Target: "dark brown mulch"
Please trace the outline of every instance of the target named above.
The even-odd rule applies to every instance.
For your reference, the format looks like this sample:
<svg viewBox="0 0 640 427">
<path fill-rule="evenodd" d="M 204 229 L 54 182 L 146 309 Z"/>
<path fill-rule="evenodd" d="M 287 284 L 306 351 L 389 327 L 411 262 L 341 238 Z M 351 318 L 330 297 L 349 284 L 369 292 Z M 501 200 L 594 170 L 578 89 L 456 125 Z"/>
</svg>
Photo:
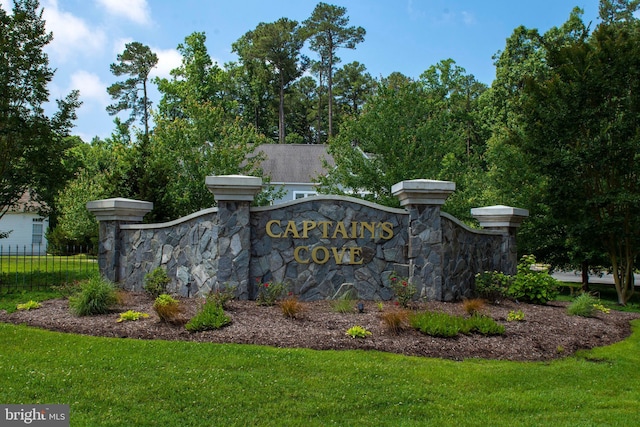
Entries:
<svg viewBox="0 0 640 427">
<path fill-rule="evenodd" d="M 329 301 L 305 302 L 303 314 L 295 319 L 285 318 L 279 306 L 265 307 L 250 301 L 231 301 L 226 311 L 232 320 L 231 325 L 215 331 L 190 333 L 183 327 L 161 323 L 152 308 L 153 300 L 144 293 L 128 293 L 119 311 L 134 310 L 150 314 L 146 319 L 117 323 L 118 313 L 97 316 L 79 317 L 70 314 L 67 301 L 62 299 L 45 301 L 40 309 L 10 313 L 0 312 L 0 321 L 33 326 L 57 331 L 108 337 L 194 341 L 199 342 L 257 344 L 278 347 L 297 347 L 324 350 L 364 349 L 382 351 L 414 356 L 435 357 L 458 360 L 476 358 L 530 361 L 555 359 L 573 354 L 578 350 L 602 346 L 622 340 L 631 334 L 630 321 L 640 315 L 612 310 L 610 314 L 599 313 L 593 319 L 566 315 L 566 303 L 554 302 L 545 306 L 513 303 L 509 301 L 496 305 L 487 305 L 483 312 L 505 326 L 507 332 L 501 336 L 461 335 L 455 338 L 438 338 L 424 335 L 414 330 L 406 330 L 398 334 L 392 334 L 385 329 L 381 320 L 381 312 L 375 302 L 365 302 L 365 311 L 342 314 L 333 312 Z M 428 302 L 413 308 L 425 309 L 463 315 L 464 311 L 461 303 Z M 346 329 L 359 324 L 373 334 L 365 339 L 355 339 L 346 335 Z M 185 318 L 195 314 L 201 301 L 194 299 L 182 299 Z M 526 321 L 506 321 L 510 310 L 523 310 Z M 386 311 L 398 309 L 390 301 L 383 304 Z"/>
</svg>

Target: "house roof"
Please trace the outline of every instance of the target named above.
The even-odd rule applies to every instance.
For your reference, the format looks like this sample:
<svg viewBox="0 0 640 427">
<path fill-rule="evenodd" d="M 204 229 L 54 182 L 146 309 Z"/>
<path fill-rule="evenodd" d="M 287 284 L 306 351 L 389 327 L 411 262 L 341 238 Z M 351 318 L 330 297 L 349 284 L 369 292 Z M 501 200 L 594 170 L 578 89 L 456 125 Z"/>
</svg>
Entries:
<svg viewBox="0 0 640 427">
<path fill-rule="evenodd" d="M 327 170 L 323 165 L 322 159 L 325 159 L 330 166 L 334 166 L 335 162 L 333 158 L 328 152 L 328 146 L 321 144 L 266 144 L 258 146 L 254 152 L 255 154 L 262 153 L 267 158 L 259 164 L 266 176 L 271 176 L 271 183 L 312 183 L 318 176 L 327 174 Z"/>
<path fill-rule="evenodd" d="M 18 201 L 10 208 L 9 208 L 8 212 L 18 213 L 29 212 L 38 212 L 44 205 L 43 203 L 39 202 L 33 200 L 28 189 L 22 195 Z"/>
</svg>

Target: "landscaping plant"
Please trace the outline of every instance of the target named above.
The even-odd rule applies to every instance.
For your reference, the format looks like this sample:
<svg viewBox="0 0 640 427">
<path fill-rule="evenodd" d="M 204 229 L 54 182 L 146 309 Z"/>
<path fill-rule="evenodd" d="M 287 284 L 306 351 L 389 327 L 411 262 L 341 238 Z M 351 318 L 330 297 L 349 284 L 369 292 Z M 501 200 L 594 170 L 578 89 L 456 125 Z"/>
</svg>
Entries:
<svg viewBox="0 0 640 427">
<path fill-rule="evenodd" d="M 467 318 L 460 316 L 455 316 L 444 313 L 424 311 L 424 312 L 411 314 L 409 319 L 411 327 L 425 334 L 432 336 L 449 338 L 454 337 L 461 333 L 463 334 L 478 333 L 484 335 L 501 335 L 505 333 L 505 328 L 490 317 L 486 316 L 475 315 Z"/>
<path fill-rule="evenodd" d="M 596 311 L 600 311 L 604 313 L 609 313 L 610 310 L 601 304 L 600 300 L 588 293 L 582 293 L 567 307 L 567 311 L 569 315 L 573 315 L 585 317 L 593 317 Z"/>
<path fill-rule="evenodd" d="M 69 308 L 75 315 L 80 316 L 103 314 L 109 313 L 117 302 L 117 298 L 116 291 L 112 283 L 98 275 L 95 275 L 86 281 L 81 283 L 79 293 L 69 298 Z"/>
<path fill-rule="evenodd" d="M 168 285 L 171 281 L 167 274 L 165 269 L 161 267 L 156 267 L 155 269 L 145 275 L 143 289 L 148 293 L 154 298 L 155 298 L 162 294 L 166 293 Z"/>
<path fill-rule="evenodd" d="M 223 308 L 218 304 L 208 301 L 206 301 L 195 316 L 185 325 L 186 329 L 190 332 L 194 332 L 219 329 L 231 323 L 231 319 L 226 315 Z"/>
<path fill-rule="evenodd" d="M 363 327 L 358 325 L 356 325 L 346 330 L 346 335 L 347 335 L 353 338 L 365 338 L 368 336 L 372 335 L 372 333 Z"/>
<path fill-rule="evenodd" d="M 233 286 L 226 284 L 221 287 L 217 287 L 210 292 L 207 296 L 207 300 L 212 302 L 212 303 L 220 305 L 223 309 L 226 308 L 228 302 L 234 300 L 237 286 Z"/>
<path fill-rule="evenodd" d="M 284 296 L 287 290 L 287 285 L 281 282 L 274 282 L 260 283 L 258 280 L 258 291 L 256 299 L 256 302 L 258 305 L 271 306 L 275 305 L 276 302 Z"/>
<path fill-rule="evenodd" d="M 390 310 L 382 312 L 380 315 L 384 329 L 388 332 L 392 334 L 396 335 L 403 331 L 409 327 L 409 312 L 403 308 L 399 310 Z"/>
<path fill-rule="evenodd" d="M 394 293 L 395 297 L 398 302 L 403 308 L 407 308 L 410 301 L 412 301 L 417 291 L 416 286 L 411 283 L 408 278 L 400 277 L 395 271 L 389 276 L 390 286 Z"/>
<path fill-rule="evenodd" d="M 182 311 L 180 306 L 180 302 L 176 299 L 167 294 L 161 294 L 154 300 L 153 308 L 160 319 L 160 321 L 172 324 L 184 323 L 184 319 L 180 317 Z"/>
<path fill-rule="evenodd" d="M 19 304 L 16 305 L 17 310 L 27 310 L 36 309 L 41 307 L 40 303 L 33 300 L 29 300 L 29 301 L 25 303 Z"/>
<path fill-rule="evenodd" d="M 289 295 L 287 298 L 279 302 L 280 309 L 285 317 L 293 319 L 298 318 L 304 310 L 304 305 L 299 301 L 297 297 L 293 295 Z"/>
<path fill-rule="evenodd" d="M 148 314 L 135 311 L 131 310 L 128 310 L 128 311 L 121 313 L 119 319 L 116 321 L 119 323 L 125 321 L 136 321 L 142 318 L 148 318 L 149 316 Z"/>
</svg>

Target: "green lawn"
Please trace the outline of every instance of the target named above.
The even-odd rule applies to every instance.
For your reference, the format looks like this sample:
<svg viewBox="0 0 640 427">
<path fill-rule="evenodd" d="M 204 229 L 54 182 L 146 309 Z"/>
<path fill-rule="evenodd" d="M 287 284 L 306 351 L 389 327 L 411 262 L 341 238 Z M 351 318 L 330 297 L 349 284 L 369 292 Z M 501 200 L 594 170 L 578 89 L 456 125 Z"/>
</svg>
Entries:
<svg viewBox="0 0 640 427">
<path fill-rule="evenodd" d="M 34 287 L 43 287 L 53 285 L 58 285 L 88 278 L 92 274 L 98 271 L 98 265 L 95 258 L 83 254 L 70 256 L 56 256 L 50 255 L 36 256 L 0 256 L 0 289 L 4 290 L 27 289 Z"/>
<path fill-rule="evenodd" d="M 318 351 L 302 349 L 278 349 L 258 346 L 113 339 L 61 334 L 22 326 L 0 324 L 0 403 L 61 403 L 71 405 L 71 426 L 109 426 L 318 425 L 401 426 L 405 425 L 498 426 L 510 425 L 529 426 L 549 425 L 560 426 L 632 425 L 638 421 L 640 405 L 640 321 L 635 321 L 633 337 L 614 345 L 581 353 L 576 356 L 548 363 L 471 360 L 460 362 L 402 356 L 370 351 Z"/>
</svg>

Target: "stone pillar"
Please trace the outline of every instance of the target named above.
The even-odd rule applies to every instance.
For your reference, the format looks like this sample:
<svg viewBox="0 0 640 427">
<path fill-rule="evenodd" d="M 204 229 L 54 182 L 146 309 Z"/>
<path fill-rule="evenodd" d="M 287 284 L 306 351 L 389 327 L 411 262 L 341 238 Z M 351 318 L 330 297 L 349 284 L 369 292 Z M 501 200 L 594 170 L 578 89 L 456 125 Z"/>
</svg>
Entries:
<svg viewBox="0 0 640 427">
<path fill-rule="evenodd" d="M 517 255 L 516 238 L 516 233 L 522 222 L 529 214 L 528 210 L 520 208 L 516 208 L 507 206 L 498 205 L 471 209 L 471 215 L 480 222 L 480 226 L 488 230 L 494 230 L 503 233 L 502 256 L 502 271 L 506 274 L 512 275 L 516 273 L 518 259 Z"/>
<path fill-rule="evenodd" d="M 228 285 L 237 287 L 236 294 L 239 299 L 248 299 L 250 282 L 249 272 L 250 256 L 250 206 L 255 196 L 262 190 L 262 179 L 258 177 L 235 175 L 205 177 L 207 187 L 214 195 L 218 208 L 218 271 L 217 279 L 218 285 Z"/>
<path fill-rule="evenodd" d="M 121 224 L 141 223 L 144 215 L 153 209 L 153 203 L 123 198 L 114 198 L 92 201 L 86 204 L 87 209 L 94 214 L 99 222 L 99 237 L 98 262 L 100 274 L 112 282 L 118 282 L 121 278 L 120 254 L 121 244 L 121 239 L 119 233 Z"/>
<path fill-rule="evenodd" d="M 409 221 L 408 252 L 410 279 L 417 286 L 420 297 L 429 300 L 443 300 L 443 261 L 442 234 L 440 210 L 446 199 L 455 189 L 455 183 L 448 181 L 442 181 L 419 179 L 400 182 L 392 186 L 392 194 L 400 200 L 400 204 L 409 211 Z"/>
</svg>

